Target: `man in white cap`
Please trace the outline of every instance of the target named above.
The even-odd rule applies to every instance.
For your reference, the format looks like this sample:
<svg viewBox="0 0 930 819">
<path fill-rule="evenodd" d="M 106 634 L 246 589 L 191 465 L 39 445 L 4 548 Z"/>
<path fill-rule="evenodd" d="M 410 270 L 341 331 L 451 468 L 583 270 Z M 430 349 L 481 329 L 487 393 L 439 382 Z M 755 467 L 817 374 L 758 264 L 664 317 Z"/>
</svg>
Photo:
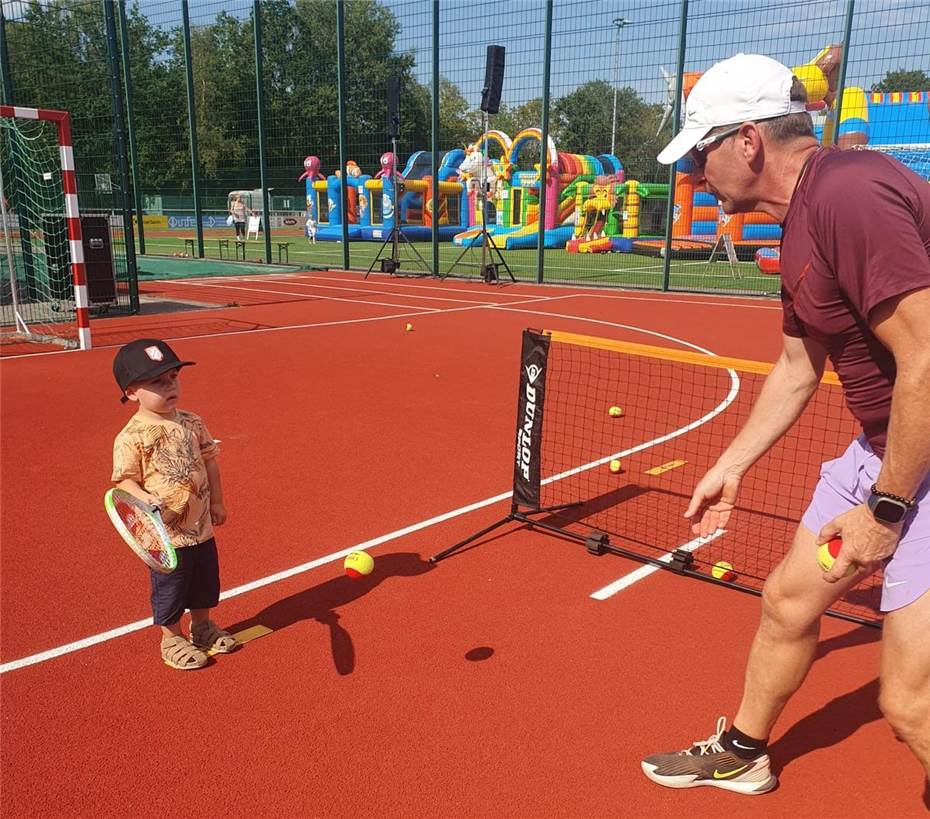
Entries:
<svg viewBox="0 0 930 819">
<path fill-rule="evenodd" d="M 708 785 L 746 794 L 766 793 L 777 785 L 767 752 L 768 736 L 788 700 L 801 685 L 815 657 L 822 613 L 871 571 L 884 567 L 880 707 L 889 723 L 930 774 L 930 328 L 930 184 L 880 152 L 825 149 L 815 139 L 802 85 L 785 66 L 765 56 L 740 54 L 712 66 L 697 83 L 688 97 L 684 127 L 657 158 L 668 165 L 688 157 L 695 185 L 716 194 L 725 213 L 761 211 L 777 219 L 783 226 L 782 255 L 783 350 L 742 429 L 697 485 L 686 512 L 695 534 L 706 535 L 727 525 L 745 472 L 792 427 L 817 388 L 828 356 L 842 383 L 847 404 L 863 431 L 840 457 L 827 463 L 786 556 L 764 584 L 761 621 L 749 653 L 742 701 L 729 730 L 722 716 L 713 735 L 683 751 L 647 756 L 641 767 L 651 780 L 675 789 Z M 822 572 L 816 563 L 816 547 L 836 534 L 843 540 L 839 555 L 830 571 Z"/>
</svg>

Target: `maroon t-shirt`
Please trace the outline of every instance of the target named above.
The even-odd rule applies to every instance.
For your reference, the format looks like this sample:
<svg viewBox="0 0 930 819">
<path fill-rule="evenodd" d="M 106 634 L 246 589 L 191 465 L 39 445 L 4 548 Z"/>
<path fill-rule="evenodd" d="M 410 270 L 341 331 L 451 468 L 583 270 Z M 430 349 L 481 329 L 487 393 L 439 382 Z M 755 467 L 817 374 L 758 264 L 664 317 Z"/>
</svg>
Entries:
<svg viewBox="0 0 930 819">
<path fill-rule="evenodd" d="M 879 456 L 883 456 L 896 368 L 893 354 L 873 335 L 868 322 L 871 311 L 884 300 L 930 286 L 930 184 L 901 164 L 879 152 L 821 149 L 810 161 L 793 197 L 783 225 L 781 264 L 784 334 L 796 337 L 809 337 L 825 347 L 844 388 L 847 405 L 862 427 L 872 447 Z"/>
</svg>

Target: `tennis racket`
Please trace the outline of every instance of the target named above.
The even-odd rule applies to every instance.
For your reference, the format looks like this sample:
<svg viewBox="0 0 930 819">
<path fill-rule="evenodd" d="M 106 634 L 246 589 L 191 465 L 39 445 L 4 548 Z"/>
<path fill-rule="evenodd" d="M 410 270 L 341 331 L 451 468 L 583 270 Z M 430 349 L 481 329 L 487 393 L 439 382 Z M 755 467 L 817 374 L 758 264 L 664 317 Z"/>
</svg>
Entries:
<svg viewBox="0 0 930 819">
<path fill-rule="evenodd" d="M 144 503 L 129 493 L 114 487 L 106 493 L 104 500 L 105 509 L 112 523 L 124 540 L 143 562 L 153 570 L 165 574 L 172 572 L 177 567 L 177 556 L 157 507 Z"/>
</svg>

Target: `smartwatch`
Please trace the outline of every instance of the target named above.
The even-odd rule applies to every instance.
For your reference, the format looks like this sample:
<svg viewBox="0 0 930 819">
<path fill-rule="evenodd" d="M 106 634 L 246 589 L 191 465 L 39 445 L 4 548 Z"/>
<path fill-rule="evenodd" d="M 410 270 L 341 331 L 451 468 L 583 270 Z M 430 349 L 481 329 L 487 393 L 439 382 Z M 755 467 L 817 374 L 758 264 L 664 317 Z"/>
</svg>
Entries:
<svg viewBox="0 0 930 819">
<path fill-rule="evenodd" d="M 916 500 L 878 491 L 873 483 L 867 503 L 870 512 L 877 521 L 888 524 L 896 524 L 901 522 L 909 511 L 915 506 Z"/>
</svg>

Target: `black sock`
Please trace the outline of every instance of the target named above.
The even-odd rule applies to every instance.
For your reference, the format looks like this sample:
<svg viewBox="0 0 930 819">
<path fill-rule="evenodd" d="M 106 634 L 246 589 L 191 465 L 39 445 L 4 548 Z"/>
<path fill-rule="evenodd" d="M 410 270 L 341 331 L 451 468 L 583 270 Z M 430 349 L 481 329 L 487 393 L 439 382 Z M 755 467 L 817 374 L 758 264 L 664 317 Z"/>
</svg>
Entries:
<svg viewBox="0 0 930 819">
<path fill-rule="evenodd" d="M 732 725 L 727 731 L 722 740 L 723 747 L 742 759 L 753 759 L 765 753 L 767 749 L 767 740 L 762 740 L 748 736 Z"/>
</svg>

